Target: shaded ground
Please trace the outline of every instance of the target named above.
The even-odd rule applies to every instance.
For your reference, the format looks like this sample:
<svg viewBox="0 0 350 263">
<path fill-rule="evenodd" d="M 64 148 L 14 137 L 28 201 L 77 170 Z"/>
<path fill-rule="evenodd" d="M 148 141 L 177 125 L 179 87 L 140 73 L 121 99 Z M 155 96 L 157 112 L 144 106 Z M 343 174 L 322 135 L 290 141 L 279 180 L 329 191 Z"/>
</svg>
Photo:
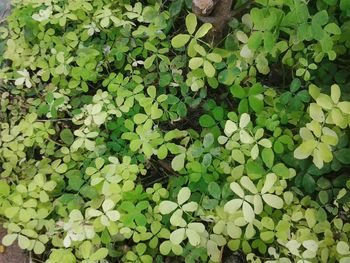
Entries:
<svg viewBox="0 0 350 263">
<path fill-rule="evenodd" d="M 6 232 L 3 228 L 0 227 L 0 263 L 29 263 L 28 256 L 24 251 L 19 248 L 16 242 L 15 243 L 15 244 L 9 247 L 6 247 L 2 246 L 1 241 Z"/>
</svg>

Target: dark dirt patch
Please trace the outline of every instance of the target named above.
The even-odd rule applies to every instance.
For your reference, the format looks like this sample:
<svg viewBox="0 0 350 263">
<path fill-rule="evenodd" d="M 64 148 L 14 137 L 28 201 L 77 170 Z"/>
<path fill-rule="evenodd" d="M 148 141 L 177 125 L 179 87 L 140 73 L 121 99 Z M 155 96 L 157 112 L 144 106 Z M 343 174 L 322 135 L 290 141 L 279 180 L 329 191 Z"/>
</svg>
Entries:
<svg viewBox="0 0 350 263">
<path fill-rule="evenodd" d="M 1 242 L 2 238 L 6 235 L 6 231 L 1 226 L 0 228 L 0 263 L 28 263 L 29 261 L 27 252 L 26 252 L 19 248 L 16 242 L 15 243 L 15 244 L 9 247 L 6 247 L 2 246 Z"/>
</svg>

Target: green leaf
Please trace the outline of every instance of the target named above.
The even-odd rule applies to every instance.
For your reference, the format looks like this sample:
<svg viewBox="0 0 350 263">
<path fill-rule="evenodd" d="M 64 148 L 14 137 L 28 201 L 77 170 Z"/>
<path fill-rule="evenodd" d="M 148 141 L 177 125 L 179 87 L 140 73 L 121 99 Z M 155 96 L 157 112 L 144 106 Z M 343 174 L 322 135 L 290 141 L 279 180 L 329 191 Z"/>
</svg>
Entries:
<svg viewBox="0 0 350 263">
<path fill-rule="evenodd" d="M 215 182 L 210 182 L 208 186 L 208 190 L 209 194 L 213 196 L 214 198 L 219 199 L 220 199 L 221 193 L 221 189 L 219 185 Z"/>
<path fill-rule="evenodd" d="M 90 256 L 89 260 L 101 260 L 106 258 L 108 254 L 108 249 L 104 248 L 101 248 L 99 249 L 94 253 Z"/>
<path fill-rule="evenodd" d="M 344 148 L 339 150 L 338 150 L 334 152 L 334 155 L 335 157 L 340 163 L 348 165 L 350 164 L 350 149 Z"/>
<path fill-rule="evenodd" d="M 274 153 L 272 149 L 268 148 L 264 148 L 261 153 L 262 159 L 265 164 L 268 168 L 272 168 L 274 161 Z"/>
<path fill-rule="evenodd" d="M 46 248 L 45 247 L 43 243 L 37 240 L 36 241 L 34 245 L 34 248 L 33 249 L 34 253 L 38 255 L 44 253 Z"/>
<path fill-rule="evenodd" d="M 207 59 L 215 63 L 220 63 L 222 60 L 222 56 L 218 54 L 214 53 L 211 53 L 207 55 Z"/>
<path fill-rule="evenodd" d="M 263 38 L 262 33 L 260 31 L 256 31 L 252 33 L 252 34 L 249 38 L 248 42 L 248 46 L 250 50 L 255 51 L 259 48 L 262 42 Z"/>
<path fill-rule="evenodd" d="M 202 115 L 199 119 L 199 122 L 202 127 L 205 128 L 211 127 L 215 125 L 216 123 L 214 119 L 210 115 L 206 114 Z"/>
<path fill-rule="evenodd" d="M 190 35 L 184 34 L 180 34 L 176 35 L 172 40 L 171 43 L 174 48 L 180 48 L 186 45 L 186 44 L 189 40 L 190 39 Z"/>
<path fill-rule="evenodd" d="M 262 165 L 257 162 L 253 161 L 248 161 L 246 165 L 247 175 L 253 180 L 261 178 L 265 172 L 264 167 L 263 169 Z"/>
<path fill-rule="evenodd" d="M 192 35 L 194 33 L 197 26 L 197 18 L 195 14 L 191 13 L 187 15 L 185 21 L 186 27 L 188 32 Z"/>
<path fill-rule="evenodd" d="M 171 242 L 167 240 L 168 241 L 165 241 L 160 245 L 159 250 L 162 255 L 168 255 L 170 253 L 171 249 Z"/>
<path fill-rule="evenodd" d="M 328 14 L 326 10 L 321 10 L 323 11 L 320 11 L 314 15 L 312 19 L 312 23 L 313 23 L 317 24 L 321 26 L 325 25 L 328 21 L 329 17 L 328 19 Z"/>
<path fill-rule="evenodd" d="M 290 85 L 290 91 L 294 93 L 299 90 L 301 86 L 301 82 L 300 79 L 296 78 L 294 78 Z"/>
<path fill-rule="evenodd" d="M 345 12 L 349 12 L 350 10 L 350 2 L 347 0 L 340 0 L 340 9 Z"/>
<path fill-rule="evenodd" d="M 288 178 L 290 174 L 289 170 L 283 163 L 279 163 L 275 165 L 272 169 L 273 172 L 278 176 L 284 178 Z"/>
<path fill-rule="evenodd" d="M 341 34 L 341 30 L 337 24 L 333 23 L 330 23 L 326 25 L 324 29 L 329 33 L 336 35 L 337 35 Z"/>
<path fill-rule="evenodd" d="M 275 235 L 273 231 L 264 231 L 266 232 L 261 232 L 260 234 L 260 238 L 264 241 L 266 242 L 271 240 L 273 239 Z"/>
<path fill-rule="evenodd" d="M 69 177 L 68 184 L 72 190 L 79 191 L 79 190 L 81 187 L 85 182 L 79 175 L 73 175 Z"/>
<path fill-rule="evenodd" d="M 306 193 L 312 193 L 314 192 L 316 187 L 316 183 L 313 177 L 309 174 L 305 174 L 302 179 L 302 184 L 303 188 L 308 192 Z"/>
<path fill-rule="evenodd" d="M 233 151 L 232 149 L 231 155 L 233 159 L 234 160 L 241 164 L 244 164 L 245 162 L 245 157 L 242 151 L 238 150 L 239 149 L 234 149 Z"/>
<path fill-rule="evenodd" d="M 239 69 L 231 68 L 229 69 L 225 69 L 220 72 L 218 76 L 218 81 L 223 84 L 228 86 L 233 84 L 232 83 L 234 82 L 236 75 L 240 73 Z"/>
<path fill-rule="evenodd" d="M 248 98 L 250 107 L 257 113 L 261 112 L 263 110 L 264 106 L 264 100 L 263 102 L 264 97 L 261 95 L 257 95 L 253 96 L 249 96 Z"/>
<path fill-rule="evenodd" d="M 231 86 L 230 89 L 231 94 L 235 97 L 241 99 L 247 96 L 246 92 L 240 85 L 236 84 L 235 84 Z"/>
<path fill-rule="evenodd" d="M 7 182 L 3 180 L 1 181 L 0 182 L 0 197 L 7 197 L 10 193 L 10 186 L 6 183 Z"/>
<path fill-rule="evenodd" d="M 63 129 L 60 133 L 60 137 L 63 142 L 68 145 L 71 145 L 74 141 L 74 136 L 70 129 Z"/>
<path fill-rule="evenodd" d="M 134 119 L 135 124 L 141 124 L 145 122 L 148 118 L 148 116 L 146 114 L 138 113 L 136 114 L 135 114 L 133 119 Z"/>
</svg>

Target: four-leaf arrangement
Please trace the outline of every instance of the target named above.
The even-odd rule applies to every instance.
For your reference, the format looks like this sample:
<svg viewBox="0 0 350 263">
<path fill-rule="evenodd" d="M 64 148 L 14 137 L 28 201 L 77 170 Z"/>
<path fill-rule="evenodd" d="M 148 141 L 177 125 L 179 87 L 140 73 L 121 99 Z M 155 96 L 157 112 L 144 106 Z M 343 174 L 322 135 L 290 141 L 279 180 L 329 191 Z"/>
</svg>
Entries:
<svg viewBox="0 0 350 263">
<path fill-rule="evenodd" d="M 198 18 L 191 11 L 193 1 L 131 0 L 13 0 L 11 13 L 5 21 L 0 21 L 0 142 L 0 220 L 7 232 L 1 242 L 5 247 L 17 243 L 21 249 L 29 251 L 32 262 L 63 263 L 90 263 L 123 262 L 147 263 L 178 262 L 230 262 L 237 257 L 243 262 L 293 263 L 346 263 L 350 261 L 350 73 L 347 69 L 350 51 L 350 4 L 348 0 L 274 0 L 236 1 L 234 8 L 240 11 L 222 30 L 223 38 L 216 44 L 210 39 L 220 21 L 211 16 Z"/>
</svg>

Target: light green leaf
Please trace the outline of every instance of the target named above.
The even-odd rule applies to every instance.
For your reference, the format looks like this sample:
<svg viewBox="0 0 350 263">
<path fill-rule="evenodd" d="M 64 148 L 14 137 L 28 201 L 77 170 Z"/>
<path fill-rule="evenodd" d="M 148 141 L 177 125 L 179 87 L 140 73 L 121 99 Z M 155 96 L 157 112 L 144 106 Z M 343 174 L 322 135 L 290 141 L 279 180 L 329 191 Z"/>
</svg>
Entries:
<svg viewBox="0 0 350 263">
<path fill-rule="evenodd" d="M 224 130 L 225 135 L 229 137 L 237 130 L 237 126 L 236 123 L 232 122 L 234 121 L 228 120 L 227 119 Z"/>
<path fill-rule="evenodd" d="M 237 149 L 233 149 L 235 150 L 232 150 L 231 155 L 233 159 L 234 160 L 241 164 L 244 164 L 245 162 L 245 158 L 243 152 Z"/>
<path fill-rule="evenodd" d="M 179 34 L 177 35 L 173 38 L 172 39 L 171 43 L 174 48 L 180 48 L 186 45 L 186 44 L 189 40 L 190 39 L 190 35 L 184 34 Z"/>
<path fill-rule="evenodd" d="M 231 200 L 224 205 L 224 211 L 227 213 L 233 214 L 234 213 L 242 206 L 243 200 L 241 199 L 235 199 Z"/>
<path fill-rule="evenodd" d="M 190 198 L 191 194 L 191 190 L 187 187 L 182 187 L 184 188 L 181 188 L 178 194 L 177 199 L 178 204 L 181 205 L 184 203 Z"/>
<path fill-rule="evenodd" d="M 107 199 L 103 202 L 102 207 L 104 212 L 111 210 L 115 205 L 116 204 L 112 201 L 114 200 L 108 199 Z"/>
<path fill-rule="evenodd" d="M 9 246 L 13 244 L 13 243 L 16 239 L 18 235 L 19 234 L 8 234 L 4 236 L 2 240 L 2 244 L 5 246 Z"/>
<path fill-rule="evenodd" d="M 346 101 L 342 101 L 344 102 L 339 102 L 337 105 L 343 113 L 350 115 L 350 102 Z"/>
<path fill-rule="evenodd" d="M 186 231 L 186 236 L 188 237 L 189 243 L 193 246 L 198 246 L 200 243 L 200 238 L 199 234 L 195 231 L 191 229 L 187 228 Z"/>
<path fill-rule="evenodd" d="M 266 148 L 271 148 L 272 146 L 272 145 L 271 141 L 265 138 L 263 139 L 262 139 L 257 143 L 260 145 Z"/>
<path fill-rule="evenodd" d="M 203 67 L 204 71 L 207 76 L 207 77 L 211 78 L 215 76 L 216 71 L 212 64 L 208 61 L 206 60 L 204 61 L 204 65 Z"/>
<path fill-rule="evenodd" d="M 245 201 L 244 200 L 242 209 L 243 211 L 243 215 L 245 220 L 250 223 L 253 222 L 254 218 L 255 218 L 255 214 L 253 209 L 249 203 Z"/>
<path fill-rule="evenodd" d="M 349 244 L 347 244 L 347 243 L 343 241 L 339 241 L 337 244 L 336 248 L 337 252 L 341 255 L 349 255 L 350 253 Z"/>
<path fill-rule="evenodd" d="M 309 157 L 312 153 L 317 145 L 317 141 L 311 140 L 306 140 L 308 141 L 304 141 L 300 146 L 295 149 L 294 153 L 294 157 L 297 159 L 305 159 Z"/>
<path fill-rule="evenodd" d="M 263 188 L 261 190 L 261 194 L 265 194 L 265 193 L 269 192 L 272 187 L 277 180 L 277 176 L 273 173 L 270 173 L 266 175 L 265 182 Z"/>
<path fill-rule="evenodd" d="M 21 249 L 27 249 L 30 245 L 30 241 L 27 237 L 22 235 L 18 235 L 18 244 Z"/>
<path fill-rule="evenodd" d="M 44 253 L 45 251 L 45 247 L 43 243 L 37 240 L 36 241 L 33 248 L 34 253 L 38 255 Z"/>
<path fill-rule="evenodd" d="M 198 30 L 195 35 L 195 38 L 201 38 L 207 34 L 212 27 L 212 25 L 208 23 L 204 23 Z"/>
<path fill-rule="evenodd" d="M 333 106 L 332 100 L 331 99 L 328 95 L 324 94 L 321 93 L 316 100 L 317 104 L 323 108 L 323 109 L 330 110 Z"/>
<path fill-rule="evenodd" d="M 138 113 L 134 115 L 134 119 L 133 117 L 135 123 L 137 124 L 141 124 L 145 122 L 148 118 L 148 116 L 146 114 Z"/>
<path fill-rule="evenodd" d="M 161 214 L 168 214 L 175 210 L 178 206 L 176 203 L 171 201 L 165 200 L 166 201 L 162 201 L 159 206 L 159 210 Z"/>
<path fill-rule="evenodd" d="M 118 221 L 120 218 L 120 213 L 118 211 L 114 210 L 112 211 L 108 211 L 107 210 L 106 215 L 109 219 L 109 220 L 115 222 L 113 221 Z"/>
<path fill-rule="evenodd" d="M 230 185 L 231 190 L 238 196 L 241 198 L 244 198 L 244 192 L 240 185 L 238 183 L 234 182 L 233 181 Z"/>
<path fill-rule="evenodd" d="M 207 59 L 215 63 L 219 63 L 223 60 L 222 59 L 221 55 L 215 53 L 211 53 L 207 55 Z"/>
<path fill-rule="evenodd" d="M 248 176 L 242 176 L 240 180 L 240 184 L 246 189 L 253 194 L 257 194 L 258 193 L 257 189 L 255 185 Z"/>
<path fill-rule="evenodd" d="M 251 152 L 251 157 L 253 160 L 257 159 L 257 158 L 259 154 L 259 149 L 258 144 L 256 144 L 252 147 Z"/>
<path fill-rule="evenodd" d="M 325 118 L 324 111 L 323 113 L 322 107 L 315 103 L 311 103 L 309 109 L 310 113 L 310 117 L 314 120 L 321 123 L 324 122 Z"/>
<path fill-rule="evenodd" d="M 244 130 L 240 130 L 239 135 L 240 133 L 240 138 L 241 142 L 246 144 L 250 144 L 254 143 L 254 139 L 251 135 L 250 136 L 248 132 Z"/>
<path fill-rule="evenodd" d="M 203 58 L 197 57 L 193 57 L 195 58 L 191 58 L 189 62 L 189 67 L 193 70 L 194 70 L 202 66 L 204 62 Z"/>
<path fill-rule="evenodd" d="M 268 148 L 264 148 L 261 153 L 262 159 L 265 164 L 268 168 L 271 168 L 273 166 L 274 160 L 274 153 L 272 149 Z"/>
<path fill-rule="evenodd" d="M 101 260 L 106 258 L 108 254 L 108 249 L 106 248 L 101 248 L 96 251 L 96 252 L 91 255 L 89 259 L 92 260 Z"/>
<path fill-rule="evenodd" d="M 271 194 L 263 194 L 262 197 L 265 203 L 270 206 L 277 209 L 281 209 L 283 206 L 283 199 L 275 195 Z"/>
<path fill-rule="evenodd" d="M 243 113 L 241 116 L 239 124 L 239 127 L 242 129 L 246 127 L 249 123 L 250 121 L 250 117 L 247 113 Z"/>
<path fill-rule="evenodd" d="M 192 35 L 194 33 L 197 26 L 197 18 L 195 14 L 191 13 L 187 15 L 185 21 L 186 27 L 188 32 Z"/>
<path fill-rule="evenodd" d="M 171 163 L 171 165 L 174 171 L 180 171 L 183 167 L 184 169 L 184 164 L 186 155 L 187 154 L 183 153 L 181 154 L 180 154 L 174 157 L 174 158 Z"/>
<path fill-rule="evenodd" d="M 314 240 L 306 240 L 304 241 L 303 241 L 302 245 L 308 250 L 312 251 L 313 252 L 317 252 L 318 248 L 318 245 L 316 241 Z"/>
<path fill-rule="evenodd" d="M 182 206 L 183 211 L 188 212 L 193 212 L 197 210 L 198 208 L 198 204 L 195 202 L 189 202 Z"/>
<path fill-rule="evenodd" d="M 170 234 L 170 241 L 175 244 L 180 244 L 185 238 L 185 230 L 184 228 L 180 228 L 174 231 Z"/>
<path fill-rule="evenodd" d="M 184 212 L 180 209 L 179 209 L 175 211 L 170 218 L 170 221 L 171 225 L 181 227 L 185 227 L 187 223 L 186 222 L 182 217 L 183 213 Z"/>
</svg>

